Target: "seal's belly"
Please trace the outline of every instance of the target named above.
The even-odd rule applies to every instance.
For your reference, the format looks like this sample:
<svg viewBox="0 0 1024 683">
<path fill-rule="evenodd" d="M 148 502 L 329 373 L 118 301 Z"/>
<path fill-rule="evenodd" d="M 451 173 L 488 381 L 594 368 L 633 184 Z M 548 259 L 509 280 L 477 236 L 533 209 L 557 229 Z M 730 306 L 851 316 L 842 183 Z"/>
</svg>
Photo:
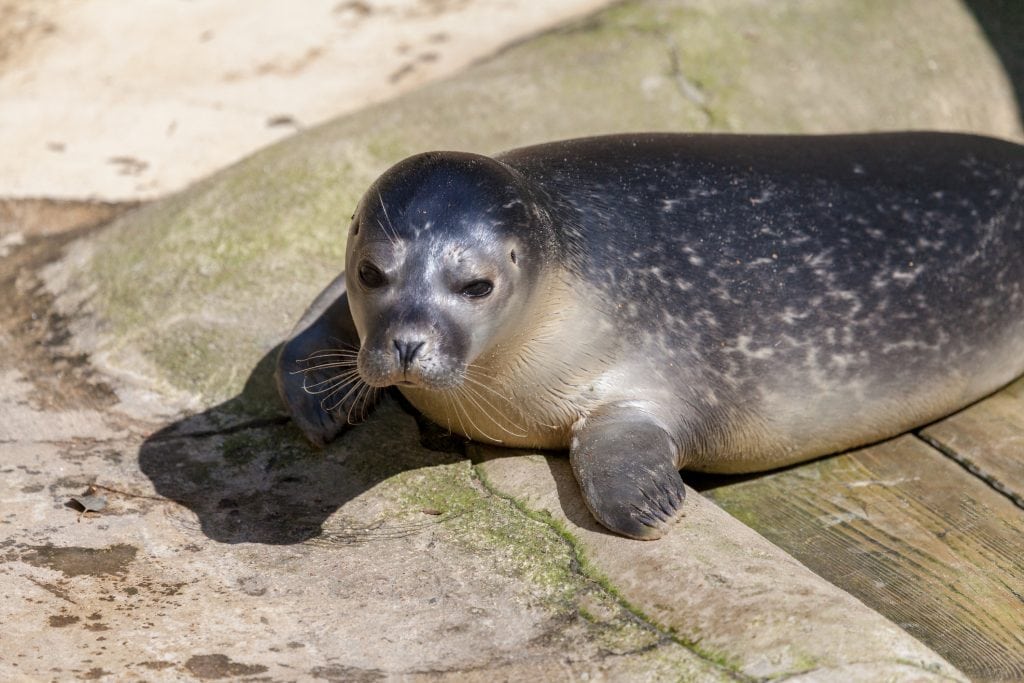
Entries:
<svg viewBox="0 0 1024 683">
<path fill-rule="evenodd" d="M 725 422 L 733 427 L 711 446 L 708 454 L 689 467 L 708 472 L 737 473 L 775 468 L 858 447 L 903 433 L 945 416 L 989 394 L 1024 374 L 1024 324 L 1008 325 L 1010 331 L 1003 343 L 980 346 L 971 354 L 947 357 L 938 350 L 920 354 L 912 360 L 906 357 L 877 361 L 852 374 L 821 365 L 779 367 L 746 385 L 749 399 L 744 410 Z"/>
</svg>

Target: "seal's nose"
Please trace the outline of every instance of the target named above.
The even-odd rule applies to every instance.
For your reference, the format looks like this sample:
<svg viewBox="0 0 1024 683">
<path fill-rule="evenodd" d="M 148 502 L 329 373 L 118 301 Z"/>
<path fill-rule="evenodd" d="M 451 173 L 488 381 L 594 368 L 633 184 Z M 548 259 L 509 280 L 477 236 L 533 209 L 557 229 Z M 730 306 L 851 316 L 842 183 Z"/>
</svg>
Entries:
<svg viewBox="0 0 1024 683">
<path fill-rule="evenodd" d="M 426 342 L 422 340 L 403 340 L 395 339 L 393 342 L 398 354 L 398 359 L 404 373 L 408 371 L 409 367 Z"/>
</svg>

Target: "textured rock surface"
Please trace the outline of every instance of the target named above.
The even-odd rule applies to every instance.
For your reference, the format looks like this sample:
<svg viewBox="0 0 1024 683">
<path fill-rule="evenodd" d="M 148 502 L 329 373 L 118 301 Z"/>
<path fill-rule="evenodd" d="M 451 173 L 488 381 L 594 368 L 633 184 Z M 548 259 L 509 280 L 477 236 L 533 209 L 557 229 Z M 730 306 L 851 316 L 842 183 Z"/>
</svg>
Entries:
<svg viewBox="0 0 1024 683">
<path fill-rule="evenodd" d="M 452 441 L 426 431 L 424 438 L 441 452 L 422 448 L 415 422 L 394 404 L 323 453 L 311 452 L 280 412 L 270 385 L 271 352 L 315 293 L 336 274 L 344 249 L 344 230 L 358 195 L 381 170 L 408 153 L 436 147 L 491 151 L 545 139 L 634 129 L 806 131 L 933 127 L 1020 136 L 1012 91 L 972 17 L 953 0 L 918 0 L 866 10 L 841 2 L 653 1 L 620 5 L 576 26 L 525 42 L 455 78 L 298 135 L 165 200 L 140 208 L 74 243 L 66 257 L 37 272 L 67 237 L 43 243 L 25 227 L 0 228 L 1 273 L 12 294 L 0 332 L 6 365 L 0 373 L 0 524 L 0 618 L 5 626 L 0 678 L 242 678 L 357 680 L 393 675 L 478 679 L 623 678 L 915 680 L 958 676 L 942 661 L 866 608 L 827 585 L 695 495 L 684 527 L 660 546 L 605 536 L 584 517 L 557 461 L 516 458 L 481 464 L 484 480 Z M 83 493 L 106 499 L 100 512 L 80 512 L 67 503 Z M 775 594 L 780 584 L 799 611 Z"/>
<path fill-rule="evenodd" d="M 914 680 L 957 675 L 944 661 L 886 619 L 866 608 L 850 595 L 821 580 L 802 565 L 694 491 L 689 489 L 684 516 L 670 534 L 658 542 L 640 543 L 610 534 L 597 524 L 585 507 L 567 459 L 522 453 L 512 456 L 498 448 L 473 446 L 484 461 L 477 467 L 490 487 L 554 522 L 587 559 L 593 572 L 608 582 L 625 602 L 710 658 L 727 663 L 751 678 L 762 679 L 795 674 L 827 680 Z"/>
<path fill-rule="evenodd" d="M 0 655 L 0 679 L 177 679 L 264 675 L 273 680 L 347 680 L 397 674 L 424 675 L 460 673 L 540 679 L 553 676 L 633 678 L 653 674 L 726 681 L 731 670 L 690 651 L 652 623 L 637 617 L 615 594 L 580 571 L 575 550 L 550 527 L 528 517 L 481 486 L 467 460 L 419 447 L 415 422 L 391 404 L 362 432 L 326 454 L 310 453 L 288 426 L 260 427 L 204 436 L 156 436 L 141 444 L 137 435 L 81 427 L 73 443 L 22 439 L 2 447 L 4 490 L 0 513 L 6 531 L 0 546 L 0 613 L 6 644 Z M 101 513 L 80 513 L 67 502 L 88 489 L 107 501 Z"/>
</svg>

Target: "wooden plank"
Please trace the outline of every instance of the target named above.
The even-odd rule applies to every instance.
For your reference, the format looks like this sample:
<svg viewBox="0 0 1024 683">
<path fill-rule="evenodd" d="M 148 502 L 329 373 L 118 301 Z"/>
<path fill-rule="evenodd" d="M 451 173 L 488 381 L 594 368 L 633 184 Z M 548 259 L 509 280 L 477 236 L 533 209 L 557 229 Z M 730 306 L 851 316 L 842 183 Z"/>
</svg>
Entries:
<svg viewBox="0 0 1024 683">
<path fill-rule="evenodd" d="M 890 442 L 742 482 L 729 484 L 704 492 L 714 501 L 803 562 L 807 566 L 893 620 L 970 676 L 979 680 L 1024 680 L 1024 510 L 915 436 L 907 435 Z"/>
<path fill-rule="evenodd" d="M 921 431 L 921 436 L 937 448 L 948 455 L 1024 508 L 1024 377 L 996 394 L 972 406 Z"/>
</svg>

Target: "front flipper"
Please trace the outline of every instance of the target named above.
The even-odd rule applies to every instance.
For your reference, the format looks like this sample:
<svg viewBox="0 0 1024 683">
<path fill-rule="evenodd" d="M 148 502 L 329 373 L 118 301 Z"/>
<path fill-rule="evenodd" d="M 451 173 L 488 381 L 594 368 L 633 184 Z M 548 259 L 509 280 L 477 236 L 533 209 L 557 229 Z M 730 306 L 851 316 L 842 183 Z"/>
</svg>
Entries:
<svg viewBox="0 0 1024 683">
<path fill-rule="evenodd" d="M 359 348 L 359 341 L 348 303 L 343 272 L 312 303 L 294 329 L 292 335 L 283 345 L 277 361 L 276 380 L 279 393 L 290 412 L 295 423 L 309 440 L 321 447 L 336 438 L 354 421 L 364 418 L 374 406 L 378 393 L 361 382 L 355 374 L 355 356 Z"/>
<path fill-rule="evenodd" d="M 678 516 L 685 496 L 685 490 L 677 466 L 677 450 L 670 435 L 647 413 L 635 407 L 623 406 L 608 406 L 592 413 L 574 429 L 570 460 L 587 506 L 598 521 L 610 530 L 632 538 L 649 540 L 661 537 Z"/>
</svg>

